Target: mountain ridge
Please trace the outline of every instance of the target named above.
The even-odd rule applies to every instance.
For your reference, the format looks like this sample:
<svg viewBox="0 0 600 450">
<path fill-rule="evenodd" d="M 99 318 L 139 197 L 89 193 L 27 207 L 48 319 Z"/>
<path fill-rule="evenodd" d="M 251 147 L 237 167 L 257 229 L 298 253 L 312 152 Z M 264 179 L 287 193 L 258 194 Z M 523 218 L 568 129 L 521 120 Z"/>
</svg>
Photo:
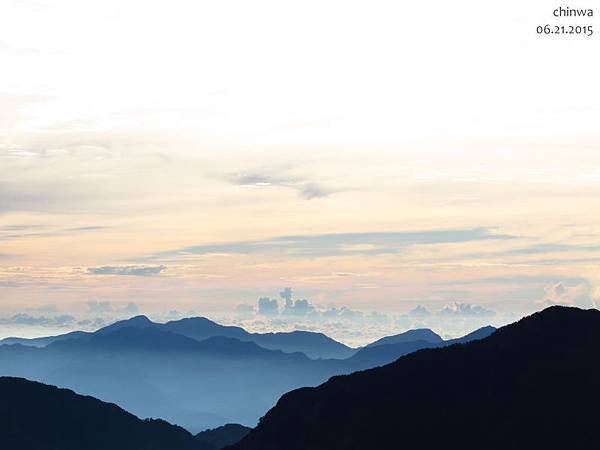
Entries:
<svg viewBox="0 0 600 450">
<path fill-rule="evenodd" d="M 220 336 L 238 339 L 242 341 L 253 342 L 262 347 L 271 350 L 280 350 L 287 353 L 293 353 L 302 352 L 312 359 L 345 359 L 357 351 L 319 332 L 303 331 L 264 333 L 251 333 L 240 327 L 222 325 L 203 317 L 191 317 L 163 323 L 153 322 L 145 315 L 139 315 L 131 318 L 119 321 L 93 332 L 77 331 L 60 335 L 29 339 L 13 337 L 0 340 L 0 344 L 5 345 L 19 344 L 43 347 L 57 341 L 72 339 L 88 340 L 99 334 L 109 334 L 122 328 L 156 328 L 162 331 L 179 334 L 200 341 L 213 337 Z"/>
<path fill-rule="evenodd" d="M 552 307 L 499 329 L 484 339 L 414 352 L 384 366 L 334 377 L 318 387 L 297 389 L 284 395 L 252 432 L 228 450 L 306 450 L 356 450 L 370 448 L 381 450 L 396 449 L 399 445 L 429 449 L 448 448 L 504 450 L 514 448 L 582 449 L 600 448 L 600 434 L 596 433 L 597 406 L 600 402 L 600 360 L 600 311 L 561 307 Z"/>
<path fill-rule="evenodd" d="M 188 432 L 182 428 L 161 420 L 150 419 L 142 420 L 114 404 L 101 401 L 93 397 L 79 395 L 71 390 L 14 377 L 0 377 L 0 424 L 0 438 L 3 448 L 25 450 L 110 450 L 129 450 L 133 449 L 154 450 L 204 450 L 203 446 Z"/>
</svg>

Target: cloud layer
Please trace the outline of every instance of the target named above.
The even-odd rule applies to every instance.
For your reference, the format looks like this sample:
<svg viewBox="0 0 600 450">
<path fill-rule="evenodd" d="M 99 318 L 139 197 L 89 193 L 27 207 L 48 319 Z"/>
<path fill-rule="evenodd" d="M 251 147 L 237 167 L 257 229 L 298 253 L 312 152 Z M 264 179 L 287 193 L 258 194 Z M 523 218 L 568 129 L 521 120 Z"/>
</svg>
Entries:
<svg viewBox="0 0 600 450">
<path fill-rule="evenodd" d="M 90 267 L 86 269 L 88 274 L 103 275 L 114 275 L 137 276 L 151 276 L 158 275 L 165 271 L 166 267 L 162 265 L 158 266 L 148 266 L 126 265 L 124 266 L 112 266 Z"/>
<path fill-rule="evenodd" d="M 446 337 L 457 337 L 468 333 L 480 327 L 488 325 L 500 326 L 518 317 L 511 314 L 507 315 L 479 305 L 457 302 L 451 302 L 438 309 L 431 310 L 423 306 L 418 306 L 406 313 L 387 313 L 379 311 L 363 311 L 343 306 L 330 306 L 316 305 L 307 299 L 294 299 L 291 288 L 285 288 L 280 294 L 279 298 L 260 297 L 256 304 L 239 304 L 236 308 L 236 318 L 233 322 L 251 329 L 262 331 L 302 329 L 320 331 L 348 343 L 355 345 L 362 345 L 384 336 L 399 333 L 410 329 L 428 327 Z"/>
<path fill-rule="evenodd" d="M 195 254 L 271 254 L 275 253 L 295 256 L 373 255 L 400 253 L 409 246 L 420 245 L 458 243 L 514 239 L 514 236 L 494 232 L 485 228 L 466 228 L 464 229 L 430 230 L 406 232 L 378 232 L 342 233 L 315 235 L 301 235 L 283 236 L 262 240 L 234 242 L 221 244 L 190 246 L 171 253 L 157 255 L 161 257 Z"/>
</svg>

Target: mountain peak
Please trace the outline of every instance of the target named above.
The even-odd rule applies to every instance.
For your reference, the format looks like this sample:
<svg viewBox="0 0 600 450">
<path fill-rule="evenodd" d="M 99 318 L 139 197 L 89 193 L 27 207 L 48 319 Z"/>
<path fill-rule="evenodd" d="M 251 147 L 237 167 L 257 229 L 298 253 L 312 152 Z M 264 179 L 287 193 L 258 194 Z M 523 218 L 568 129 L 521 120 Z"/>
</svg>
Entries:
<svg viewBox="0 0 600 450">
<path fill-rule="evenodd" d="M 444 341 L 438 334 L 427 328 L 422 328 L 418 329 L 414 329 L 395 335 L 387 336 L 367 345 L 367 347 L 378 346 L 376 345 L 394 344 L 408 342 L 424 341 L 432 343 L 440 343 Z"/>
<path fill-rule="evenodd" d="M 125 322 L 129 322 L 131 324 L 153 324 L 153 323 L 147 316 L 143 315 L 137 315 L 125 321 Z"/>
<path fill-rule="evenodd" d="M 118 321 L 112 324 L 102 328 L 96 331 L 95 334 L 102 334 L 111 333 L 122 328 L 130 327 L 141 328 L 145 328 L 154 326 L 158 325 L 153 322 L 145 315 L 138 315 L 124 320 Z"/>
</svg>

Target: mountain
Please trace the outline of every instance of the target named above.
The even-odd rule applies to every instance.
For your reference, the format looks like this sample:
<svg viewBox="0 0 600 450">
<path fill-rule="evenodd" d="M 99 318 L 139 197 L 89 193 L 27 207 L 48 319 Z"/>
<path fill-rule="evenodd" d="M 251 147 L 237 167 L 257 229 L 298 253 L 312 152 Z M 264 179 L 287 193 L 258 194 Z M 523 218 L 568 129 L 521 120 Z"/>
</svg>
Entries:
<svg viewBox="0 0 600 450">
<path fill-rule="evenodd" d="M 245 339 L 209 335 L 220 330 L 221 326 L 206 319 L 195 318 L 161 324 L 154 323 L 144 316 L 137 316 L 91 333 L 77 334 L 71 339 L 57 339 L 43 347 L 16 344 L 0 346 L 0 374 L 27 378 L 67 388 L 114 403 L 141 417 L 161 417 L 195 432 L 233 422 L 251 426 L 286 392 L 301 387 L 319 385 L 333 376 L 386 364 L 405 354 L 434 344 L 424 341 L 380 345 L 361 349 L 357 354 L 346 359 L 310 359 L 302 352 L 289 353 L 264 347 L 283 343 L 287 351 L 310 348 L 315 343 L 322 353 L 336 346 L 336 342 L 322 334 L 304 332 L 251 334 L 238 327 L 223 327 L 229 334 L 241 336 Z M 247 340 L 248 336 L 256 338 L 260 344 Z"/>
<path fill-rule="evenodd" d="M 426 328 L 424 329 L 417 329 L 406 331 L 406 332 L 391 336 L 387 336 L 380 339 L 367 345 L 367 347 L 372 347 L 380 345 L 396 344 L 410 342 L 423 341 L 435 344 L 443 342 L 443 339 L 437 334 L 431 330 Z"/>
<path fill-rule="evenodd" d="M 12 345 L 17 344 L 30 346 L 37 347 L 44 347 L 49 344 L 56 341 L 71 339 L 84 339 L 93 334 L 88 332 L 80 331 L 72 332 L 60 335 L 34 338 L 8 337 L 0 340 L 0 345 Z"/>
<path fill-rule="evenodd" d="M 149 351 L 153 352 L 168 351 L 191 351 L 198 348 L 199 342 L 181 335 L 173 333 L 165 332 L 153 327 L 144 328 L 128 327 L 120 327 L 111 332 L 107 332 L 97 333 L 84 340 L 77 339 L 63 340 L 52 342 L 46 348 L 53 351 L 59 350 L 74 349 L 80 349 L 85 351 L 102 350 L 108 350 L 123 351 L 127 350 L 136 351 Z"/>
<path fill-rule="evenodd" d="M 366 369 L 384 365 L 390 363 L 403 356 L 422 349 L 429 348 L 443 347 L 485 338 L 492 334 L 497 329 L 491 326 L 486 326 L 464 336 L 459 338 L 444 341 L 436 334 L 429 330 L 412 330 L 389 338 L 395 338 L 399 336 L 425 337 L 431 340 L 402 341 L 395 343 L 378 344 L 376 345 L 371 344 L 361 349 L 351 357 L 345 360 L 354 371 Z M 391 339 L 383 342 L 393 341 L 395 339 Z M 418 333 L 412 333 L 411 331 L 415 331 Z M 434 336 L 438 336 L 439 340 Z"/>
<path fill-rule="evenodd" d="M 597 430 L 600 397 L 600 311 L 561 307 L 552 307 L 498 330 L 485 339 L 412 353 L 386 366 L 333 378 L 318 387 L 298 389 L 283 396 L 248 436 L 229 450 L 348 450 L 414 448 L 428 449 L 459 448 L 467 450 L 544 449 L 585 449 L 600 448 L 600 434 Z"/>
<path fill-rule="evenodd" d="M 285 392 L 303 386 L 319 385 L 333 375 L 349 372 L 343 362 L 336 360 L 312 360 L 302 353 L 287 353 L 263 348 L 252 342 L 218 336 L 200 341 L 151 326 L 138 328 L 118 326 L 110 332 L 96 333 L 89 338 L 56 341 L 42 348 L 19 345 L 0 345 L 0 374 L 23 377 L 72 389 L 78 392 L 118 404 L 134 414 L 144 417 L 161 417 L 195 432 L 231 422 L 253 425 Z"/>
<path fill-rule="evenodd" d="M 486 338 L 495 332 L 496 328 L 492 326 L 485 326 L 474 331 L 464 336 L 457 338 L 444 341 L 442 345 L 445 346 L 461 343 L 466 343 L 471 341 L 478 340 Z"/>
<path fill-rule="evenodd" d="M 98 330 L 94 333 L 95 335 L 108 334 L 124 328 L 138 328 L 142 329 L 147 328 L 156 328 L 158 324 L 154 323 L 147 317 L 143 315 L 139 315 L 125 320 L 118 321 L 110 325 L 104 327 Z"/>
<path fill-rule="evenodd" d="M 18 378 L 0 377 L 0 440 L 2 448 L 19 450 L 205 450 L 201 443 L 185 430 L 161 420 L 142 420 L 113 404 L 103 402 L 91 397 L 79 395 L 72 391 Z"/>
<path fill-rule="evenodd" d="M 435 347 L 437 345 L 427 341 L 420 340 L 412 342 L 404 342 L 393 344 L 376 345 L 372 347 L 368 346 L 361 349 L 354 355 L 345 361 L 354 371 L 366 369 L 384 365 L 394 361 L 400 357 L 418 350 Z"/>
<path fill-rule="evenodd" d="M 251 334 L 239 326 L 225 326 L 214 322 L 204 317 L 192 317 L 168 322 L 164 324 L 154 324 L 160 326 L 164 330 L 184 335 L 197 340 L 202 340 L 216 336 L 220 336 L 234 338 L 242 340 Z"/>
<path fill-rule="evenodd" d="M 84 340 L 75 339 L 56 341 L 50 344 L 45 348 L 49 351 L 79 350 L 88 353 L 100 351 L 114 353 L 127 352 L 159 354 L 165 352 L 172 354 L 180 354 L 193 353 L 196 358 L 208 357 L 244 359 L 253 358 L 263 358 L 271 360 L 290 361 L 305 361 L 309 358 L 301 352 L 287 353 L 277 350 L 271 350 L 263 348 L 252 342 L 241 341 L 237 339 L 219 336 L 209 338 L 199 341 L 180 334 L 163 331 L 159 328 L 151 326 L 139 328 L 134 327 L 117 327 L 111 332 L 103 332 L 94 334 L 91 338 Z"/>
<path fill-rule="evenodd" d="M 204 445 L 204 450 L 219 450 L 227 446 L 237 443 L 251 431 L 251 428 L 236 424 L 227 424 L 217 428 L 203 431 L 199 433 L 195 436 L 196 440 Z"/>
<path fill-rule="evenodd" d="M 238 339 L 242 341 L 253 342 L 264 348 L 290 353 L 301 352 L 313 359 L 326 359 L 330 358 L 344 359 L 354 354 L 356 350 L 336 341 L 321 333 L 304 331 L 269 333 L 250 333 L 242 328 L 234 326 L 224 326 L 202 317 L 185 318 L 180 320 L 171 321 L 163 324 L 153 322 L 145 316 L 138 316 L 125 320 L 119 321 L 100 329 L 93 333 L 79 331 L 56 336 L 29 339 L 12 337 L 1 340 L 0 344 L 18 344 L 43 347 L 57 341 L 72 339 L 89 340 L 95 335 L 112 333 L 123 328 L 156 328 L 163 331 L 179 334 L 199 341 L 218 336 Z"/>
<path fill-rule="evenodd" d="M 322 333 L 303 331 L 294 331 L 292 332 L 264 333 L 265 334 L 255 333 L 251 334 L 251 337 L 242 339 L 254 342 L 262 347 L 274 350 L 280 350 L 288 352 L 301 352 L 314 359 L 318 358 L 327 359 L 344 359 L 353 355 L 357 351 L 329 337 Z"/>
</svg>

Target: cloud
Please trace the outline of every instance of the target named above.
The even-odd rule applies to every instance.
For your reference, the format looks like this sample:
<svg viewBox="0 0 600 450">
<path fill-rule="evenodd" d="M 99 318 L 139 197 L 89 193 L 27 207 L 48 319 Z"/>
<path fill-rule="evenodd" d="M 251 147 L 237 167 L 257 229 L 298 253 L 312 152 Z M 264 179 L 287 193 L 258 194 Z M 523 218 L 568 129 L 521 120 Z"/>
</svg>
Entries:
<svg viewBox="0 0 600 450">
<path fill-rule="evenodd" d="M 418 306 L 412 309 L 408 314 L 410 316 L 419 318 L 430 317 L 432 314 L 427 308 L 421 305 L 418 305 Z"/>
<path fill-rule="evenodd" d="M 54 305 L 41 305 L 43 306 L 33 307 L 27 308 L 28 311 L 33 312 L 49 314 L 57 314 L 58 312 L 58 308 Z"/>
<path fill-rule="evenodd" d="M 546 285 L 550 283 L 556 283 L 561 280 L 566 283 L 580 284 L 586 280 L 580 277 L 558 278 L 554 275 L 520 275 L 514 274 L 510 276 L 482 277 L 478 278 L 456 279 L 446 280 L 432 283 L 436 285 L 472 285 L 489 284 L 516 285 Z"/>
<path fill-rule="evenodd" d="M 116 310 L 116 312 L 119 312 L 124 314 L 135 315 L 139 313 L 139 308 L 135 303 L 131 302 L 130 302 L 122 308 Z"/>
<path fill-rule="evenodd" d="M 99 317 L 91 319 L 82 319 L 77 321 L 77 325 L 86 329 L 90 329 L 95 330 L 103 327 L 113 322 L 113 320 Z"/>
<path fill-rule="evenodd" d="M 105 301 L 99 301 L 95 299 L 90 299 L 87 303 L 88 310 L 93 313 L 100 314 L 114 313 L 126 315 L 135 315 L 139 313 L 139 308 L 136 304 L 131 302 L 121 307 L 115 307 L 111 302 Z"/>
<path fill-rule="evenodd" d="M 236 307 L 236 313 L 239 317 L 244 318 L 248 318 L 253 317 L 256 311 L 255 307 L 254 306 L 250 304 L 245 303 L 243 304 L 238 304 Z"/>
<path fill-rule="evenodd" d="M 286 315 L 303 316 L 309 315 L 315 313 L 315 309 L 313 305 L 309 301 L 305 299 L 301 299 L 299 300 L 291 301 L 289 305 L 286 304 L 282 313 Z"/>
<path fill-rule="evenodd" d="M 331 321 L 365 323 L 386 323 L 390 321 L 390 317 L 385 314 L 377 312 L 372 312 L 368 314 L 354 310 L 345 306 L 339 307 L 331 306 L 323 308 L 315 305 L 307 299 L 293 299 L 293 289 L 287 286 L 278 294 L 284 303 L 280 309 L 280 304 L 277 299 L 273 299 L 268 297 L 259 297 L 256 308 L 249 304 L 243 304 L 237 305 L 236 310 L 238 317 L 244 316 L 247 318 L 255 313 L 261 316 L 267 316 L 280 319 L 284 321 L 294 321 L 300 319 L 307 319 L 315 323 Z"/>
<path fill-rule="evenodd" d="M 544 305 L 553 305 L 557 304 L 578 306 L 583 307 L 589 307 L 594 306 L 594 302 L 592 298 L 592 287 L 587 283 L 583 283 L 572 285 L 567 285 L 565 282 L 561 281 L 557 283 L 548 285 L 544 287 L 544 295 L 542 300 L 537 303 L 541 303 Z"/>
<path fill-rule="evenodd" d="M 98 301 L 94 299 L 87 301 L 87 305 L 90 312 L 99 313 L 103 313 L 112 312 L 113 310 L 111 303 L 106 301 Z"/>
<path fill-rule="evenodd" d="M 445 305 L 440 309 L 435 311 L 431 311 L 424 306 L 419 305 L 407 313 L 407 316 L 416 319 L 420 319 L 424 320 L 432 318 L 462 318 L 485 317 L 494 317 L 497 312 L 479 305 L 457 302 L 453 302 Z"/>
<path fill-rule="evenodd" d="M 391 317 L 387 314 L 375 311 L 372 311 L 372 312 L 368 314 L 367 319 L 369 322 L 382 325 L 389 324 L 391 321 Z"/>
<path fill-rule="evenodd" d="M 572 244 L 550 243 L 542 243 L 533 245 L 506 250 L 498 251 L 471 253 L 465 254 L 466 257 L 479 258 L 493 258 L 505 256 L 513 256 L 532 257 L 549 254 L 572 253 L 578 252 L 587 253 L 600 251 L 600 245 L 592 244 Z M 598 258 L 565 258 L 557 257 L 557 258 L 539 261 L 536 262 L 539 264 L 557 264 L 573 262 L 587 262 L 585 261 L 595 262 L 599 260 Z"/>
<path fill-rule="evenodd" d="M 158 275 L 166 270 L 166 266 L 161 265 L 159 266 L 145 266 L 129 265 L 127 266 L 112 266 L 90 267 L 86 270 L 88 274 L 103 275 L 114 275 L 137 276 L 151 276 Z"/>
<path fill-rule="evenodd" d="M 174 251 L 160 254 L 150 258 L 159 258 L 183 256 L 194 254 L 284 254 L 288 256 L 328 256 L 355 255 L 359 254 L 368 255 L 399 253 L 411 246 L 418 245 L 457 243 L 477 241 L 514 239 L 514 236 L 494 233 L 485 228 L 468 228 L 460 229 L 390 232 L 337 233 L 333 234 L 283 236 L 263 240 L 234 242 L 219 244 L 191 246 Z"/>
<path fill-rule="evenodd" d="M 362 320 L 364 316 L 362 312 L 351 309 L 347 307 L 343 306 L 344 307 L 331 307 L 325 310 L 321 313 L 323 318 L 330 319 L 339 319 L 343 320 L 352 321 Z"/>
<path fill-rule="evenodd" d="M 71 315 L 67 314 L 58 315 L 53 317 L 43 316 L 34 316 L 27 313 L 19 313 L 7 318 L 0 318 L 0 324 L 5 325 L 30 326 L 42 326 L 51 327 L 49 326 L 63 327 L 71 325 L 75 322 L 75 318 Z"/>
<path fill-rule="evenodd" d="M 292 288 L 288 287 L 285 287 L 279 294 L 281 298 L 285 300 L 285 306 L 291 306 L 293 293 Z"/>
<path fill-rule="evenodd" d="M 109 229 L 110 227 L 98 225 L 75 227 L 57 227 L 52 225 L 40 224 L 14 224 L 10 225 L 0 226 L 0 240 L 19 239 L 23 239 L 37 237 L 48 237 L 87 233 Z"/>
<path fill-rule="evenodd" d="M 317 184 L 313 183 L 308 183 L 303 185 L 299 189 L 299 195 L 303 198 L 309 200 L 317 198 L 328 197 L 331 193 L 331 191 L 326 190 L 321 186 Z"/>
<path fill-rule="evenodd" d="M 279 312 L 279 307 L 278 303 L 276 299 L 271 299 L 267 297 L 261 297 L 258 301 L 258 314 L 265 315 L 277 315 Z"/>
<path fill-rule="evenodd" d="M 478 305 L 467 304 L 465 303 L 454 302 L 447 305 L 442 309 L 435 314 L 438 316 L 471 317 L 492 317 L 496 315 L 495 311 L 490 310 Z"/>
<path fill-rule="evenodd" d="M 481 305 L 467 303 L 455 302 L 434 310 L 419 305 L 407 313 L 392 313 L 384 311 L 361 311 L 344 306 L 322 305 L 315 304 L 307 299 L 294 299 L 292 288 L 285 288 L 280 293 L 281 300 L 264 297 L 258 299 L 257 308 L 250 304 L 239 305 L 236 309 L 237 315 L 232 319 L 232 323 L 257 332 L 303 330 L 322 332 L 333 338 L 354 345 L 363 345 L 385 336 L 394 335 L 414 328 L 429 328 L 446 338 L 460 337 L 486 325 L 500 326 L 515 320 L 514 315 L 502 314 Z"/>
<path fill-rule="evenodd" d="M 559 283 L 554 286 L 553 286 L 551 290 L 553 294 L 557 296 L 561 296 L 565 294 L 567 291 L 567 289 L 565 287 L 562 283 L 563 282 L 559 282 Z"/>
<path fill-rule="evenodd" d="M 283 187 L 292 189 L 297 191 L 299 196 L 304 199 L 308 200 L 330 196 L 334 191 L 326 189 L 319 184 L 292 177 L 266 175 L 259 173 L 250 173 L 248 174 L 240 174 L 231 178 L 233 184 L 245 187 L 255 187 L 259 188 L 270 187 Z"/>
</svg>

